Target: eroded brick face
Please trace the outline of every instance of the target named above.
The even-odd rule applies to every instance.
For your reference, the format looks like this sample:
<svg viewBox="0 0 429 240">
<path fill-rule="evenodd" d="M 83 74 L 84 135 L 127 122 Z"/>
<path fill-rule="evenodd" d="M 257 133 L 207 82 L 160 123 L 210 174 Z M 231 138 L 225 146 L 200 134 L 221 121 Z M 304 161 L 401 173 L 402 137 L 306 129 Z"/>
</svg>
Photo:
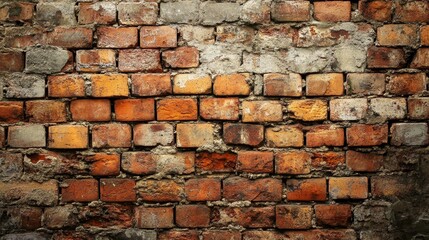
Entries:
<svg viewBox="0 0 429 240">
<path fill-rule="evenodd" d="M 21 0 L 3 0 L 0 6 L 0 233 L 1 239 L 69 240 L 112 239 L 183 240 L 363 240 L 427 238 L 427 222 L 429 119 L 428 75 L 429 71 L 429 2 L 424 0 L 242 0 L 238 1 L 190 0 L 171 1 Z"/>
</svg>

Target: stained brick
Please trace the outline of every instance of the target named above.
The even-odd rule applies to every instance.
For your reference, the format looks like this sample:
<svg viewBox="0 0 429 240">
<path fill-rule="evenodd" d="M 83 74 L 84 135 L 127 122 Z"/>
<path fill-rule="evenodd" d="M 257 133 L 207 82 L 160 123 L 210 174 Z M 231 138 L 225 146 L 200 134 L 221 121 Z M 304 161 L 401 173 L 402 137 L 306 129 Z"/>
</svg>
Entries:
<svg viewBox="0 0 429 240">
<path fill-rule="evenodd" d="M 67 179 L 61 184 L 62 200 L 64 202 L 86 202 L 95 201 L 99 199 L 98 192 L 98 181 L 95 179 Z"/>
<path fill-rule="evenodd" d="M 321 2 L 314 2 L 314 18 L 319 21 L 332 22 L 346 21 L 350 21 L 351 17 L 351 2 L 349 1 L 325 1 Z"/>
<path fill-rule="evenodd" d="M 411 1 L 403 3 L 395 2 L 395 11 L 393 15 L 394 16 L 394 20 L 402 22 L 428 22 L 429 20 L 429 15 L 428 17 L 427 13 L 429 10 L 429 3 L 425 1 Z"/>
<path fill-rule="evenodd" d="M 343 80 L 344 79 L 343 74 L 339 73 L 330 73 L 326 74 L 311 74 L 306 77 L 306 96 L 334 96 L 343 95 L 344 91 Z"/>
<path fill-rule="evenodd" d="M 315 208 L 316 221 L 318 225 L 322 225 L 336 227 L 346 227 L 350 224 L 352 216 L 352 214 L 351 205 L 345 204 L 339 204 L 337 205 L 316 205 Z"/>
<path fill-rule="evenodd" d="M 188 174 L 194 172 L 195 153 L 191 152 L 181 152 L 173 154 L 157 154 L 146 152 L 124 152 L 122 156 L 121 166 L 123 170 L 130 173 L 139 175 L 146 174 L 162 173 L 169 174 Z"/>
<path fill-rule="evenodd" d="M 116 100 L 114 105 L 116 120 L 119 121 L 146 121 L 155 120 L 155 103 L 154 99 L 149 98 L 145 99 L 124 99 Z"/>
<path fill-rule="evenodd" d="M 397 74 L 393 74 L 390 78 L 389 82 L 387 86 L 387 89 L 389 93 L 397 95 L 410 95 L 419 93 L 425 90 L 426 88 L 426 74 L 422 73 L 411 74 L 405 73 L 401 73 Z"/>
<path fill-rule="evenodd" d="M 382 73 L 349 73 L 347 76 L 347 94 L 350 94 L 379 95 L 383 94 L 385 89 L 385 83 L 386 75 Z"/>
<path fill-rule="evenodd" d="M 137 183 L 138 194 L 142 200 L 150 202 L 177 202 L 181 200 L 184 195 L 184 188 L 183 184 L 179 184 L 173 180 L 142 180 Z"/>
<path fill-rule="evenodd" d="M 91 122 L 96 121 L 109 121 L 111 118 L 111 110 L 110 101 L 107 99 L 80 99 L 71 101 L 70 106 L 70 110 L 72 117 L 73 121 L 89 121 Z"/>
<path fill-rule="evenodd" d="M 242 96 L 249 95 L 251 90 L 249 85 L 248 83 L 250 76 L 248 73 L 244 73 L 240 74 L 237 74 L 219 75 L 215 77 L 213 88 L 214 94 L 220 96 Z"/>
<path fill-rule="evenodd" d="M 405 118 L 406 114 L 406 99 L 404 98 L 375 98 L 370 100 L 370 107 L 373 112 L 378 116 L 384 119 L 401 119 Z"/>
<path fill-rule="evenodd" d="M 176 216 L 175 214 L 176 224 L 180 227 L 187 227 L 191 228 L 200 227 L 208 227 L 210 222 L 210 208 L 204 205 L 179 205 L 177 206 L 176 207 Z"/>
<path fill-rule="evenodd" d="M 162 54 L 162 59 L 165 63 L 168 66 L 172 68 L 194 68 L 199 66 L 199 52 L 197 48 L 191 47 L 178 47 L 177 49 L 164 51 Z"/>
<path fill-rule="evenodd" d="M 412 61 L 410 67 L 415 68 L 424 69 L 428 69 L 429 67 L 429 48 L 419 48 L 416 53 L 413 60 Z"/>
<path fill-rule="evenodd" d="M 92 46 L 93 38 L 93 31 L 91 28 L 81 27 L 57 27 L 51 32 L 49 32 L 44 35 L 44 38 L 47 44 L 59 47 L 68 48 L 89 48 Z"/>
<path fill-rule="evenodd" d="M 408 99 L 408 114 L 411 119 L 429 119 L 429 98 L 426 98 L 423 97 L 419 98 L 412 98 Z"/>
<path fill-rule="evenodd" d="M 310 128 L 310 129 L 306 134 L 306 146 L 309 147 L 333 146 L 343 146 L 345 142 L 344 129 L 338 126 L 334 125 L 318 125 L 320 126 L 315 126 Z"/>
<path fill-rule="evenodd" d="M 172 93 L 172 86 L 170 78 L 170 74 L 166 73 L 167 74 L 135 74 L 131 75 L 131 81 L 132 91 L 133 95 L 142 96 L 161 96 L 168 95 Z"/>
<path fill-rule="evenodd" d="M 312 154 L 312 160 L 311 164 L 314 168 L 325 169 L 335 169 L 340 165 L 345 163 L 345 156 L 344 152 L 337 152 L 329 151 L 327 152 L 316 152 Z"/>
<path fill-rule="evenodd" d="M 182 231 L 178 230 L 172 230 L 168 231 L 164 231 L 159 233 L 158 236 L 158 240 L 168 240 L 172 239 L 181 240 L 199 240 L 199 232 L 196 230 L 186 230 Z"/>
<path fill-rule="evenodd" d="M 174 209 L 171 207 L 135 207 L 135 212 L 136 226 L 140 228 L 170 228 L 174 227 Z"/>
<path fill-rule="evenodd" d="M 116 54 L 114 50 L 106 49 L 101 49 L 97 50 L 80 50 L 76 51 L 76 61 L 77 63 L 76 70 L 80 72 L 93 72 L 110 71 L 114 71 L 116 67 L 116 60 L 115 56 Z"/>
<path fill-rule="evenodd" d="M 128 96 L 129 92 L 128 85 L 128 80 L 127 75 L 123 74 L 112 74 L 110 75 L 99 74 L 95 75 L 91 75 L 92 91 L 92 97 L 113 97 Z"/>
<path fill-rule="evenodd" d="M 376 0 L 378 1 L 359 1 L 358 9 L 362 14 L 365 18 L 372 20 L 379 21 L 387 21 L 391 20 L 392 14 L 392 8 L 393 2 L 391 1 L 383 1 L 385 0 L 380 1 Z"/>
<path fill-rule="evenodd" d="M 363 153 L 350 150 L 346 152 L 346 161 L 347 165 L 351 170 L 359 172 L 374 172 L 378 171 L 381 167 L 383 163 L 383 155 L 380 155 L 372 153 Z"/>
<path fill-rule="evenodd" d="M 177 134 L 177 146 L 187 148 L 200 147 L 206 145 L 212 145 L 214 141 L 215 126 L 213 124 L 203 123 L 198 124 L 177 124 L 176 128 Z"/>
<path fill-rule="evenodd" d="M 90 165 L 90 169 L 91 175 L 96 176 L 114 176 L 119 175 L 120 171 L 120 155 L 118 154 L 98 153 L 96 153 L 93 155 L 85 157 L 85 161 L 89 162 L 91 166 Z"/>
<path fill-rule="evenodd" d="M 58 125 L 54 126 L 50 126 L 48 130 L 48 147 L 56 149 L 83 149 L 88 147 L 88 129 L 86 126 L 76 125 Z"/>
<path fill-rule="evenodd" d="M 414 146 L 420 146 L 429 144 L 429 138 L 428 127 L 427 123 L 394 123 L 390 130 L 392 135 L 391 144 L 397 146 L 403 145 Z"/>
<path fill-rule="evenodd" d="M 238 124 L 228 123 L 224 124 L 223 131 L 223 137 L 224 141 L 228 144 L 235 144 L 242 145 L 257 146 L 263 141 L 264 137 L 264 129 L 263 125 L 245 124 Z"/>
<path fill-rule="evenodd" d="M 56 76 L 48 76 L 48 97 L 81 97 L 85 96 L 85 81 L 83 77 L 78 75 L 60 75 Z"/>
<path fill-rule="evenodd" d="M 346 132 L 347 142 L 349 146 L 374 146 L 381 145 L 387 143 L 388 137 L 388 128 L 387 124 L 381 125 L 371 125 L 359 124 L 355 124 L 348 128 L 347 128 Z"/>
<path fill-rule="evenodd" d="M 304 134 L 300 125 L 286 125 L 284 126 L 278 126 L 274 127 L 266 128 L 265 135 L 267 146 L 272 147 L 302 147 L 304 143 Z"/>
<path fill-rule="evenodd" d="M 311 154 L 303 151 L 291 151 L 289 152 L 280 152 L 275 155 L 275 172 L 279 174 L 307 174 L 311 172 Z"/>
<path fill-rule="evenodd" d="M 329 195 L 334 199 L 364 199 L 368 197 L 368 179 L 365 177 L 333 177 L 329 179 Z"/>
<path fill-rule="evenodd" d="M 0 122 L 11 123 L 22 121 L 24 118 L 24 102 L 14 101 L 4 101 L 0 102 Z"/>
<path fill-rule="evenodd" d="M 131 179 L 122 179 L 116 178 L 118 179 L 100 179 L 100 197 L 101 201 L 110 202 L 132 202 L 136 201 L 136 193 L 134 189 L 135 185 L 135 180 Z"/>
<path fill-rule="evenodd" d="M 253 173 L 272 173 L 274 168 L 273 160 L 274 156 L 275 155 L 271 152 L 246 151 L 239 151 L 238 153 L 237 164 L 237 170 L 244 172 Z"/>
<path fill-rule="evenodd" d="M 210 120 L 239 120 L 239 102 L 238 98 L 204 98 L 200 100 L 200 116 L 205 119 Z"/>
<path fill-rule="evenodd" d="M 405 56 L 405 52 L 401 49 L 397 48 L 379 47 L 374 46 L 369 48 L 368 47 L 367 58 L 367 67 L 370 68 L 400 68 L 405 66 L 406 62 Z"/>
<path fill-rule="evenodd" d="M 285 1 L 281 2 L 275 2 L 271 7 L 271 18 L 276 21 L 283 22 L 309 21 L 310 17 L 310 3 L 305 1 Z"/>
<path fill-rule="evenodd" d="M 156 23 L 158 14 L 158 4 L 155 2 L 120 2 L 117 7 L 118 11 L 118 15 L 119 23 L 125 25 L 151 25 Z"/>
<path fill-rule="evenodd" d="M 8 129 L 8 143 L 10 147 L 21 148 L 42 147 L 46 147 L 46 134 L 45 127 L 40 124 L 26 124 L 28 125 L 16 126 L 10 126 Z"/>
<path fill-rule="evenodd" d="M 290 179 L 286 181 L 287 197 L 287 201 L 325 201 L 327 198 L 327 190 L 326 192 L 327 187 L 326 178 L 314 178 L 312 179 Z"/>
<path fill-rule="evenodd" d="M 26 101 L 26 115 L 30 122 L 44 123 L 49 122 L 57 123 L 62 122 L 66 122 L 67 120 L 66 106 L 65 102 L 48 100 L 39 100 L 35 101 Z"/>
<path fill-rule="evenodd" d="M 6 52 L 0 52 L 0 72 L 4 71 L 9 72 L 20 72 L 24 70 L 24 54 L 21 52 L 15 52 L 10 51 Z"/>
<path fill-rule="evenodd" d="M 416 25 L 398 24 L 387 24 L 377 28 L 377 39 L 378 43 L 382 46 L 406 46 L 416 44 L 418 38 L 417 33 L 418 35 L 418 29 Z"/>
<path fill-rule="evenodd" d="M 212 85 L 212 81 L 210 76 L 208 75 L 196 74 L 179 74 L 173 77 L 173 93 L 176 94 L 209 94 L 211 93 Z"/>
<path fill-rule="evenodd" d="M 49 180 L 41 183 L 35 182 L 0 182 L 0 199 L 3 203 L 12 204 L 30 204 L 34 206 L 52 206 L 57 204 L 58 200 L 58 184 L 56 180 Z"/>
<path fill-rule="evenodd" d="M 211 221 L 218 226 L 227 226 L 231 224 L 241 226 L 248 228 L 269 228 L 273 227 L 275 219 L 275 211 L 273 206 L 267 206 L 265 207 L 229 207 L 217 209 L 214 209 L 212 215 L 218 216 Z"/>
<path fill-rule="evenodd" d="M 316 121 L 323 120 L 327 119 L 327 115 L 328 109 L 326 101 L 320 100 L 311 100 L 307 99 L 305 100 L 298 100 L 290 101 L 288 105 L 288 110 L 292 115 L 291 117 L 299 120 L 308 121 Z"/>
<path fill-rule="evenodd" d="M 123 147 L 131 147 L 131 127 L 127 124 L 122 124 L 112 123 L 110 124 L 105 124 L 95 125 L 92 129 L 92 146 L 95 148 L 102 148 Z"/>
<path fill-rule="evenodd" d="M 196 160 L 195 164 L 197 169 L 201 171 L 218 172 L 232 172 L 235 170 L 237 159 L 237 155 L 233 153 L 227 152 L 223 153 L 219 153 L 201 152 L 196 155 Z"/>
<path fill-rule="evenodd" d="M 277 228 L 282 229 L 307 229 L 311 228 L 311 222 L 313 211 L 312 206 L 299 205 L 276 205 L 276 224 Z"/>
<path fill-rule="evenodd" d="M 111 2 L 105 2 L 87 3 L 83 2 L 79 3 L 79 7 L 78 22 L 81 24 L 112 24 L 116 22 L 116 7 L 115 3 Z"/>
<path fill-rule="evenodd" d="M 241 240 L 241 234 L 239 231 L 223 230 L 207 230 L 209 231 L 204 231 L 202 234 L 203 240 L 217 240 L 221 239 L 236 240 Z"/>
<path fill-rule="evenodd" d="M 112 27 L 98 27 L 97 30 L 98 41 L 97 42 L 97 46 L 101 48 L 131 48 L 136 46 L 138 41 L 138 29 L 134 27 L 118 27 L 120 28 Z"/>
<path fill-rule="evenodd" d="M 35 4 L 31 3 L 21 2 L 12 2 L 8 3 L 6 2 L 0 9 L 0 21 L 5 21 L 9 22 L 18 21 L 22 22 L 23 21 L 28 21 L 32 19 L 34 14 Z"/>
<path fill-rule="evenodd" d="M 135 146 L 149 146 L 166 145 L 170 145 L 173 141 L 174 137 L 174 133 L 173 126 L 169 124 L 139 124 L 134 126 L 133 131 L 134 134 L 133 139 Z"/>
<path fill-rule="evenodd" d="M 167 26 L 143 26 L 140 30 L 140 48 L 172 48 L 177 46 L 177 29 L 173 27 Z"/>
<path fill-rule="evenodd" d="M 366 117 L 367 115 L 368 106 L 367 99 L 363 98 L 355 98 L 351 99 L 334 99 L 330 101 L 330 119 L 334 121 L 341 121 L 360 120 Z"/>
<path fill-rule="evenodd" d="M 269 178 L 263 178 L 255 180 L 250 180 L 245 178 L 237 177 L 231 177 L 223 180 L 223 197 L 230 201 L 256 201 L 254 202 L 263 201 L 280 201 L 282 197 L 281 195 L 282 191 L 282 184 L 281 180 L 277 179 Z"/>
<path fill-rule="evenodd" d="M 283 74 L 271 73 L 269 74 L 264 74 L 264 95 L 269 96 L 281 96 L 298 97 L 302 95 L 302 79 L 300 75 L 295 73 Z"/>
<path fill-rule="evenodd" d="M 118 67 L 121 72 L 138 72 L 142 71 L 153 72 L 161 72 L 160 54 L 159 50 L 153 49 L 128 49 L 126 50 L 120 50 L 119 53 L 118 63 Z"/>
<path fill-rule="evenodd" d="M 215 201 L 221 199 L 221 182 L 219 179 L 211 178 L 199 178 L 197 179 L 189 179 L 185 184 L 185 191 L 187 200 L 192 201 Z"/>
</svg>

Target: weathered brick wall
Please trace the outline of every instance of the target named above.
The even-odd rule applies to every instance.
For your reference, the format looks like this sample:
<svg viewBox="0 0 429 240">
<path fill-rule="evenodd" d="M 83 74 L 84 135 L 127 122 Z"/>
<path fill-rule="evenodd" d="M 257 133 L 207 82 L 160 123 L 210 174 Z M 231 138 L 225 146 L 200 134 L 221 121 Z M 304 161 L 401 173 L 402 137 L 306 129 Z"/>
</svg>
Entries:
<svg viewBox="0 0 429 240">
<path fill-rule="evenodd" d="M 20 1 L 2 0 L 0 7 L 0 239 L 71 239 L 227 240 L 348 240 L 429 239 L 429 158 L 428 143 L 429 96 L 426 90 L 429 62 L 429 2 L 400 0 L 352 1 L 282 1 L 260 0 L 202 1 L 138 1 L 44 0 Z"/>
</svg>

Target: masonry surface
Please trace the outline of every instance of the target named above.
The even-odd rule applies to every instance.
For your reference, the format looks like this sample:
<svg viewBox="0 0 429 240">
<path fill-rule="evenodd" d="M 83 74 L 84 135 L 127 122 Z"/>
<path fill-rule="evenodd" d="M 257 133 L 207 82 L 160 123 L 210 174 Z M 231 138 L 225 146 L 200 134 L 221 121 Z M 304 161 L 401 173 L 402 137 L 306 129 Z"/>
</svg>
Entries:
<svg viewBox="0 0 429 240">
<path fill-rule="evenodd" d="M 17 1 L 3 0 L 0 6 L 0 240 L 91 240 L 139 240 L 378 240 L 429 239 L 429 154 L 427 73 L 429 65 L 429 1 L 396 0 L 354 1 L 288 1 L 254 0 L 204 1 L 194 0 L 176 1 L 162 0 L 135 1 L 47 0 Z"/>
</svg>

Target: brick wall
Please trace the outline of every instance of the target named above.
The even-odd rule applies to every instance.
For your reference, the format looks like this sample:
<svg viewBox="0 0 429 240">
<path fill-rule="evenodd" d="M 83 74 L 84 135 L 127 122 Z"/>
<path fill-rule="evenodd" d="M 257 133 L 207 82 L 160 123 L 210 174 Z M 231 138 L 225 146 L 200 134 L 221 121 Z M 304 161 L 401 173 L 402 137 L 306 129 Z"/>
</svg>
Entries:
<svg viewBox="0 0 429 240">
<path fill-rule="evenodd" d="M 427 74 L 429 65 L 429 2 L 393 0 L 359 1 L 280 1 L 262 0 L 202 1 L 197 0 L 133 1 L 50 0 L 15 1 L 5 0 L 0 6 L 0 239 L 107 240 L 111 239 L 256 240 L 351 240 L 426 239 L 428 235 L 429 155 Z"/>
</svg>

